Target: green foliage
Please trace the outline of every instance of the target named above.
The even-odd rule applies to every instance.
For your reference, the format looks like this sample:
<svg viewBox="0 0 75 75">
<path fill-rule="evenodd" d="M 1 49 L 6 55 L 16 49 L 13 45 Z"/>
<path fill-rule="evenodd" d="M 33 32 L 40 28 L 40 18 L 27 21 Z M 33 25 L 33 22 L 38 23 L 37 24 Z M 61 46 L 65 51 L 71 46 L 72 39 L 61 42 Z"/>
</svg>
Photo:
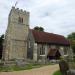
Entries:
<svg viewBox="0 0 75 75">
<path fill-rule="evenodd" d="M 40 31 L 44 31 L 44 28 L 43 27 L 39 27 Z"/>
<path fill-rule="evenodd" d="M 75 40 L 75 32 L 72 32 L 72 33 L 68 35 L 68 39 Z"/>
<path fill-rule="evenodd" d="M 70 40 L 71 47 L 73 51 L 74 54 L 75 52 L 75 32 L 74 32 L 70 34 L 69 34 L 67 38 Z"/>
<path fill-rule="evenodd" d="M 5 35 L 1 35 L 0 40 L 0 45 L 2 45 L 3 44 L 4 36 Z"/>
<path fill-rule="evenodd" d="M 71 46 L 73 50 L 74 55 L 75 53 L 75 42 L 73 43 L 72 41 Z"/>
<path fill-rule="evenodd" d="M 43 66 L 45 65 L 35 64 L 28 64 L 24 66 L 16 66 L 18 65 L 10 66 L 0 66 L 0 72 L 5 72 L 18 71 L 23 70 L 27 70 L 35 68 L 38 68 Z"/>
<path fill-rule="evenodd" d="M 36 26 L 35 28 L 34 26 L 34 30 L 43 31 L 45 30 L 43 29 L 45 28 L 41 27 Z"/>
<path fill-rule="evenodd" d="M 3 45 L 4 37 L 4 35 L 1 35 L 0 38 L 0 60 L 2 56 Z"/>
<path fill-rule="evenodd" d="M 56 71 L 56 73 L 55 71 L 53 75 L 62 75 L 60 71 Z"/>
</svg>

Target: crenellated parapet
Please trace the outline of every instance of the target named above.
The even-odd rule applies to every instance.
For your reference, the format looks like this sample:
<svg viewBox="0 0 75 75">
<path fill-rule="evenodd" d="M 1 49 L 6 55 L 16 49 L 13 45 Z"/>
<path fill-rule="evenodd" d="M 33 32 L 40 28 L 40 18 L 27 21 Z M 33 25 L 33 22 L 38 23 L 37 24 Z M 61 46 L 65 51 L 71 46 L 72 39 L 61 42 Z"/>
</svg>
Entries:
<svg viewBox="0 0 75 75">
<path fill-rule="evenodd" d="M 18 8 L 12 7 L 11 12 L 13 11 L 14 12 L 26 15 L 29 15 L 29 12 Z"/>
</svg>

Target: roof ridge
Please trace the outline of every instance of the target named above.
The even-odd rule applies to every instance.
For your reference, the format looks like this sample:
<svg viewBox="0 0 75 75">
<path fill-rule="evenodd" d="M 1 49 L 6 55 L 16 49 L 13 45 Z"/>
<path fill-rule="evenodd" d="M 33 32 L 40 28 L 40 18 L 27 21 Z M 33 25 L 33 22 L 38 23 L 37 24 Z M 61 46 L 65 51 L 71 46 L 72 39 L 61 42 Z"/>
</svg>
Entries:
<svg viewBox="0 0 75 75">
<path fill-rule="evenodd" d="M 33 29 L 29 29 L 37 32 L 40 32 L 48 34 L 57 35 L 55 36 L 60 36 L 64 37 L 64 36 L 59 34 L 53 33 L 46 32 L 42 31 L 35 30 Z"/>
</svg>

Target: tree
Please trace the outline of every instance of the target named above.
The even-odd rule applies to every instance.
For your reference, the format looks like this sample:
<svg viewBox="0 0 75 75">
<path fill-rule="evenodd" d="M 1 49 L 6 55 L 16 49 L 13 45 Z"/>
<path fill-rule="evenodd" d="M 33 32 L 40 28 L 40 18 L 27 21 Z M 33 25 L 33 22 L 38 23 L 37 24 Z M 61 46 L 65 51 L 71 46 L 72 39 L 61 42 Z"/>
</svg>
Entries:
<svg viewBox="0 0 75 75">
<path fill-rule="evenodd" d="M 4 39 L 4 35 L 1 35 L 0 40 L 0 60 L 2 56 L 3 44 Z"/>
<path fill-rule="evenodd" d="M 74 55 L 75 53 L 75 40 L 71 40 L 71 45 Z"/>
<path fill-rule="evenodd" d="M 36 26 L 35 28 L 34 26 L 34 30 L 43 31 L 45 30 L 43 29 L 45 28 L 41 27 Z"/>
<path fill-rule="evenodd" d="M 75 52 L 75 32 L 71 32 L 73 33 L 69 34 L 67 38 L 70 40 L 71 47 L 73 51 L 74 54 Z"/>
<path fill-rule="evenodd" d="M 44 31 L 44 28 L 43 27 L 39 27 L 40 31 Z"/>
<path fill-rule="evenodd" d="M 33 30 L 39 30 L 39 27 L 37 26 L 33 28 L 35 29 Z"/>
<path fill-rule="evenodd" d="M 75 32 L 72 32 L 72 33 L 68 35 L 68 39 L 73 40 L 75 40 Z"/>
</svg>

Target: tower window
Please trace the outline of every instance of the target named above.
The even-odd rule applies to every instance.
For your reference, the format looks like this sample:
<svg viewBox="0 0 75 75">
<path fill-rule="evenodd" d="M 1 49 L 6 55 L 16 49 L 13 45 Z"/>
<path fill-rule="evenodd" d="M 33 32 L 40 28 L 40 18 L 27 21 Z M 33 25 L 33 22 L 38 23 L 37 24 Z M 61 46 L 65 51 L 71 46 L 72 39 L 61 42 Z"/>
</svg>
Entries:
<svg viewBox="0 0 75 75">
<path fill-rule="evenodd" d="M 19 17 L 18 21 L 19 23 L 23 23 L 23 18 Z"/>
</svg>

